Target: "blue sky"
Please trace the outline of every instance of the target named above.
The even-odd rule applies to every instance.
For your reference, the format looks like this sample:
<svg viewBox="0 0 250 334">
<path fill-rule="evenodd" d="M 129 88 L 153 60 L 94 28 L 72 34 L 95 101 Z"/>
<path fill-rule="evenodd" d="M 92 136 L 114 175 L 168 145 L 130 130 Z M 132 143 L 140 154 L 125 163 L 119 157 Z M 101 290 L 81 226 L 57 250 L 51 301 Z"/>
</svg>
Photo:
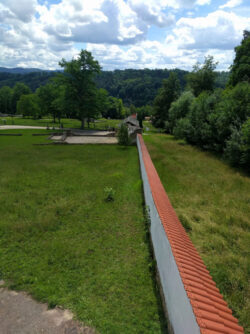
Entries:
<svg viewBox="0 0 250 334">
<path fill-rule="evenodd" d="M 45 69 L 59 69 L 58 62 L 63 58 L 69 60 L 76 57 L 80 49 L 88 49 L 105 70 L 132 68 L 179 68 L 190 70 L 197 61 L 203 62 L 205 56 L 212 55 L 219 62 L 218 70 L 228 70 L 234 58 L 234 47 L 240 43 L 244 29 L 250 30 L 250 1 L 237 0 L 93 0 L 0 0 L 0 66 L 11 67 L 35 67 Z"/>
</svg>

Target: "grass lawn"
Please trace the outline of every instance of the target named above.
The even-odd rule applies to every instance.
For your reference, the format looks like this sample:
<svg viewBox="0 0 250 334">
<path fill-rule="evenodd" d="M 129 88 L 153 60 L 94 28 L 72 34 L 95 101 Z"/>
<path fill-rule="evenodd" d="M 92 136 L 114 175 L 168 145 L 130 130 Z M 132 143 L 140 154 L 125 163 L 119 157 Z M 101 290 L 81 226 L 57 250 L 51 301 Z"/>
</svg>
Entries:
<svg viewBox="0 0 250 334">
<path fill-rule="evenodd" d="M 61 125 L 58 122 L 54 123 L 53 119 L 48 117 L 36 120 L 32 118 L 13 117 L 0 117 L 0 125 L 22 125 L 31 126 L 58 127 Z M 90 129 L 102 130 L 106 130 L 107 128 L 112 127 L 117 128 L 118 124 L 120 124 L 122 120 L 117 120 L 101 118 L 101 119 L 96 120 L 95 123 L 90 123 Z M 80 121 L 76 119 L 71 119 L 63 118 L 62 117 L 61 122 L 62 123 L 64 128 L 79 128 L 81 127 L 81 123 Z M 86 122 L 85 127 L 87 130 L 87 124 Z"/>
<path fill-rule="evenodd" d="M 123 148 L 117 145 L 62 145 L 36 146 L 31 144 L 46 142 L 46 137 L 32 137 L 31 133 L 40 133 L 44 130 L 21 130 L 23 137 L 0 137 L 0 278 L 4 279 L 9 287 L 16 290 L 25 290 L 39 300 L 46 302 L 52 307 L 60 305 L 73 311 L 77 319 L 95 328 L 101 333 L 167 333 L 155 281 L 153 265 L 149 244 L 148 227 L 144 219 L 142 188 L 136 147 Z M 104 189 L 107 185 L 115 190 L 115 201 L 106 203 Z"/>
<path fill-rule="evenodd" d="M 245 333 L 250 333 L 250 286 L 249 282 L 250 272 L 249 254 L 250 238 L 250 178 L 243 175 L 238 171 L 233 169 L 212 155 L 180 142 L 176 141 L 169 135 L 157 135 L 145 135 L 144 139 L 157 170 L 174 208 L 209 270 L 218 287 L 241 324 L 245 329 Z"/>
</svg>

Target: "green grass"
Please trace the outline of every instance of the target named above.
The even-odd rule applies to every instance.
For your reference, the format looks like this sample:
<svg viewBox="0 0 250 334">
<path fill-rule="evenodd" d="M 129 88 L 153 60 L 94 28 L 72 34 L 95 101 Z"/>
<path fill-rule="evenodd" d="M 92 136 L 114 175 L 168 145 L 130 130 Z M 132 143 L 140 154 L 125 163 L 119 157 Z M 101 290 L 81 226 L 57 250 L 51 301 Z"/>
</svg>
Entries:
<svg viewBox="0 0 250 334">
<path fill-rule="evenodd" d="M 36 119 L 31 118 L 13 117 L 0 117 L 0 125 L 19 125 L 34 126 L 55 127 L 59 127 L 60 125 L 58 122 L 54 123 L 53 119 L 48 117 L 43 117 L 45 118 L 34 120 Z M 101 118 L 101 119 L 96 120 L 95 123 L 90 123 L 90 129 L 103 130 L 104 130 L 110 127 L 115 128 L 121 123 L 121 120 L 117 120 Z M 70 119 L 64 118 L 60 120 L 64 128 L 76 128 L 76 129 L 81 127 L 81 123 L 79 120 L 75 119 Z M 85 126 L 87 130 L 87 122 Z"/>
<path fill-rule="evenodd" d="M 163 135 L 146 135 L 144 139 L 157 170 L 174 208 L 209 270 L 218 287 L 241 324 L 245 329 L 246 333 L 250 332 L 249 316 L 250 312 L 250 286 L 249 282 L 250 272 L 249 254 L 250 238 L 250 179 L 227 165 L 211 154 L 201 151 L 182 142 L 174 140 L 171 136 Z"/>
<path fill-rule="evenodd" d="M 141 181 L 136 147 L 123 148 L 117 145 L 49 145 L 37 146 L 31 144 L 48 142 L 46 137 L 32 137 L 31 134 L 42 130 L 21 130 L 24 135 L 20 137 L 0 137 L 0 278 L 4 279 L 9 287 L 16 290 L 25 290 L 37 299 L 48 303 L 52 307 L 60 305 L 73 311 L 76 317 L 87 325 L 94 327 L 101 333 L 165 333 L 166 329 L 155 281 L 152 258 L 149 245 L 148 229 L 143 212 L 142 182 Z M 115 192 L 113 201 L 105 201 L 105 187 L 111 187 Z"/>
</svg>

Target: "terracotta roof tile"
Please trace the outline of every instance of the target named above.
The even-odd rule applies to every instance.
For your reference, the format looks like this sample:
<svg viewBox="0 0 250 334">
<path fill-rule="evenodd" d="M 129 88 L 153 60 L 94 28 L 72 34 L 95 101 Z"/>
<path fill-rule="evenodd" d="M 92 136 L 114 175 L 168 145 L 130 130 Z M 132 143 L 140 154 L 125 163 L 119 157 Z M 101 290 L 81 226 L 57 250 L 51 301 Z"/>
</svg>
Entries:
<svg viewBox="0 0 250 334">
<path fill-rule="evenodd" d="M 140 143 L 144 163 L 152 193 L 153 199 L 166 234 L 170 243 L 183 284 L 202 334 L 221 334 L 219 333 L 233 334 L 244 333 L 243 328 L 238 325 L 238 320 L 232 316 L 232 312 L 228 307 L 211 276 L 200 256 L 179 220 L 170 202 L 156 170 L 153 164 L 145 144 L 141 135 L 138 135 Z"/>
</svg>

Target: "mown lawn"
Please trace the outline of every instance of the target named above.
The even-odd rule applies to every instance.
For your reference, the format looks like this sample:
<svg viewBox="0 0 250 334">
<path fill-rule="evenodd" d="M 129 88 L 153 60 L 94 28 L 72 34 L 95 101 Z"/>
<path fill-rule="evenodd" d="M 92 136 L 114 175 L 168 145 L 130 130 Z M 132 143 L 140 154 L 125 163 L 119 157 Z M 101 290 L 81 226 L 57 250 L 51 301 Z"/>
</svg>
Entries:
<svg viewBox="0 0 250 334">
<path fill-rule="evenodd" d="M 144 140 L 164 186 L 174 208 L 209 270 L 218 287 L 241 324 L 245 329 L 246 334 L 250 332 L 250 286 L 249 282 L 250 272 L 249 252 L 250 240 L 250 178 L 243 175 L 238 171 L 231 168 L 211 154 L 203 152 L 182 142 L 175 141 L 171 136 L 156 134 L 154 135 L 145 135 Z"/>
<path fill-rule="evenodd" d="M 144 218 L 142 188 L 136 147 L 123 148 L 116 145 L 62 145 L 36 146 L 31 144 L 46 142 L 46 137 L 32 137 L 31 134 L 42 130 L 21 130 L 24 135 L 20 137 L 0 137 L 0 278 L 4 279 L 9 287 L 16 290 L 25 290 L 39 300 L 49 303 L 50 307 L 60 305 L 73 311 L 76 317 L 87 325 L 94 327 L 101 333 L 165 333 L 166 329 L 155 281 L 152 259 L 149 245 L 148 228 Z M 106 203 L 104 189 L 107 185 L 115 190 L 115 201 Z"/>
<path fill-rule="evenodd" d="M 0 125 L 18 125 L 35 126 L 54 127 L 58 127 L 61 125 L 58 121 L 55 124 L 52 118 L 46 117 L 39 119 L 34 119 L 30 117 L 29 118 L 15 117 L 0 117 Z M 115 128 L 121 123 L 121 120 L 117 120 L 101 118 L 101 119 L 96 120 L 93 124 L 93 122 L 90 123 L 90 129 L 103 130 L 105 130 L 110 127 Z M 72 119 L 63 118 L 62 117 L 61 122 L 64 128 L 75 128 L 77 129 L 81 127 L 81 123 L 80 121 L 76 119 Z M 87 122 L 85 125 L 86 129 L 88 128 Z"/>
</svg>

